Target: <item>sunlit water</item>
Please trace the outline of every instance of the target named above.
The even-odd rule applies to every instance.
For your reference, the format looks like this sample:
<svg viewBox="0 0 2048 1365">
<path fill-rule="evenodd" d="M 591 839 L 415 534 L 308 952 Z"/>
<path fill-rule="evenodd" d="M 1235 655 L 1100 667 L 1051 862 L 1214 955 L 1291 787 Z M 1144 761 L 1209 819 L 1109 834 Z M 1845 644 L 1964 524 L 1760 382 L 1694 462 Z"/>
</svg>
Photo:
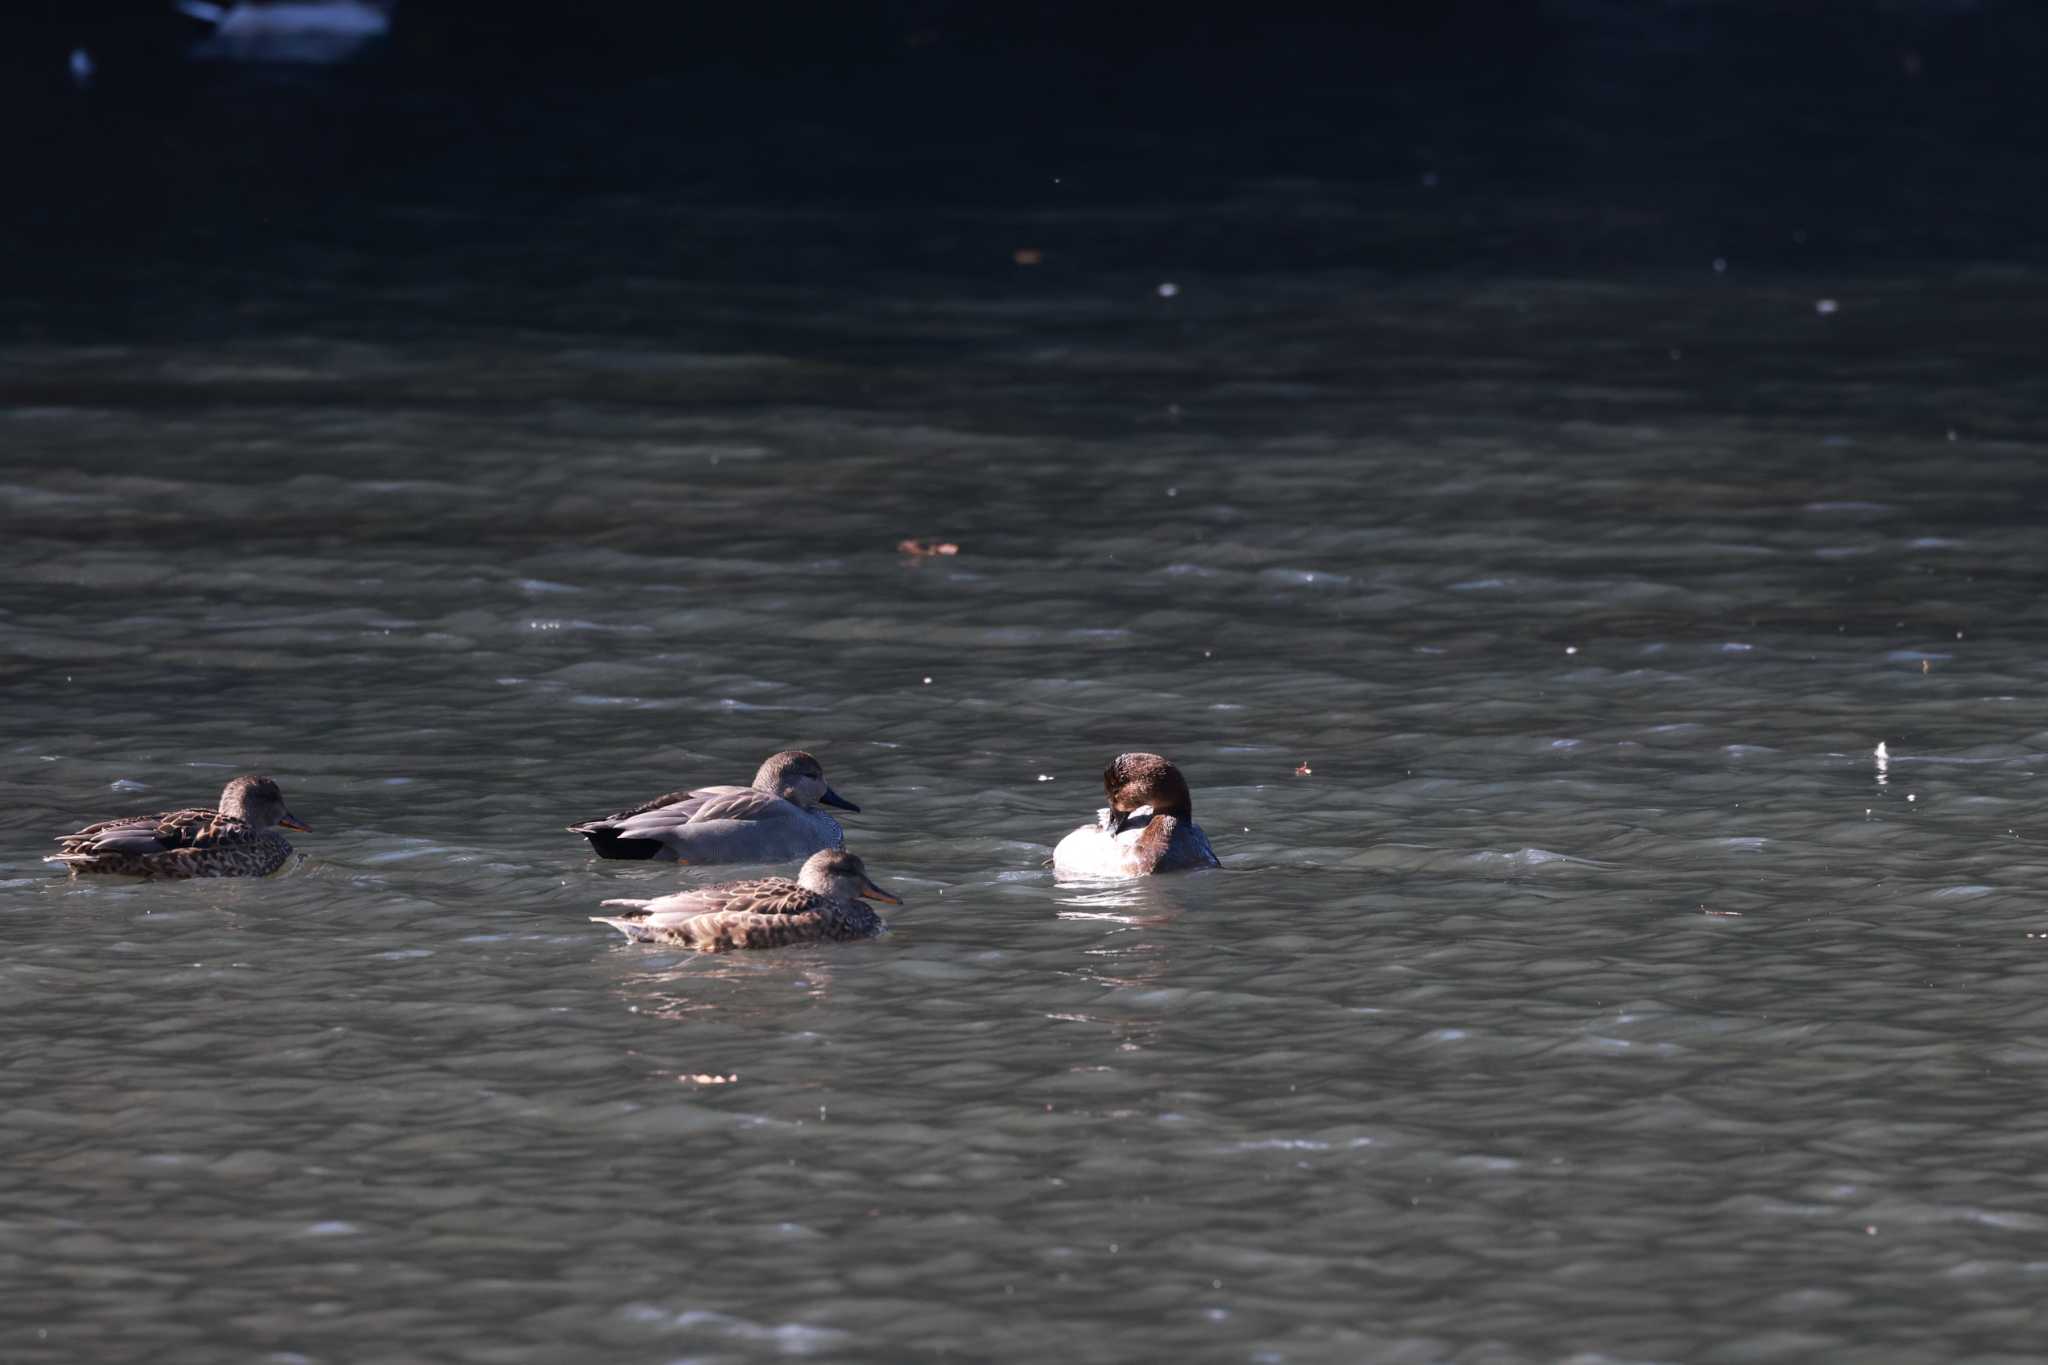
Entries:
<svg viewBox="0 0 2048 1365">
<path fill-rule="evenodd" d="M 964 211 L 947 220 L 1001 263 L 981 276 L 710 284 L 617 267 L 519 282 L 489 254 L 271 256 L 250 268 L 248 322 L 196 338 L 12 343 L 0 420 L 0 1009 L 0 1355 L 14 1361 L 751 1359 L 1708 1360 L 2028 1354 L 2043 1281 L 2048 859 L 2037 366 L 2048 288 L 2028 273 L 1540 275 L 1394 279 L 1362 269 L 1195 271 L 1012 267 L 1016 223 Z M 849 799 L 848 843 L 906 904 L 879 943 L 718 958 L 628 946 L 585 918 L 598 903 L 716 874 L 593 860 L 563 825 L 692 781 L 735 781 L 786 745 L 811 747 Z M 39 861 L 51 837 L 95 817 L 201 802 L 244 770 L 271 771 L 314 832 L 280 878 L 171 886 L 69 881 Z M 1125 886 L 1057 886 L 1044 865 L 1058 836 L 1093 815 L 1106 757 L 1155 748 L 1182 763 L 1224 870 Z M 708 234 L 805 236 L 804 220 L 647 201 L 596 210 L 594 239 L 693 213 Z M 1142 205 L 1025 229 L 1143 235 Z M 900 554 L 905 536 L 957 542 L 955 558 Z"/>
</svg>

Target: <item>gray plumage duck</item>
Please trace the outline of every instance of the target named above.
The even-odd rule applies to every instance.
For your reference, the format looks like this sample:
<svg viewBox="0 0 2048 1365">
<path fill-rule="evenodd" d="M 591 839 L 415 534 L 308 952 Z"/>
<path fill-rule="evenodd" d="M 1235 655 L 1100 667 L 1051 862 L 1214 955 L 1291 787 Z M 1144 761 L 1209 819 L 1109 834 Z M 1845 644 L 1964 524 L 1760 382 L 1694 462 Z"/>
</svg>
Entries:
<svg viewBox="0 0 2048 1365">
<path fill-rule="evenodd" d="M 901 904 L 899 898 L 875 884 L 859 857 L 839 849 L 815 853 L 805 862 L 796 880 L 776 877 L 717 884 L 649 900 L 617 899 L 603 901 L 602 906 L 627 908 L 622 915 L 590 918 L 618 929 L 630 940 L 690 948 L 705 953 L 873 938 L 885 931 L 881 917 L 863 897 Z"/>
<path fill-rule="evenodd" d="M 73 874 L 107 874 L 174 879 L 269 875 L 282 867 L 293 851 L 279 828 L 310 832 L 310 827 L 289 812 L 277 783 L 271 777 L 250 775 L 233 778 L 222 791 L 218 809 L 195 808 L 101 821 L 58 839 L 63 849 L 45 860 L 66 865 Z"/>
<path fill-rule="evenodd" d="M 843 829 L 820 805 L 858 812 L 860 808 L 830 789 L 818 760 L 806 751 L 781 751 L 763 762 L 749 787 L 715 786 L 670 793 L 606 817 L 567 827 L 589 839 L 592 851 L 602 858 L 674 861 L 692 864 L 789 861 L 844 845 Z"/>
</svg>

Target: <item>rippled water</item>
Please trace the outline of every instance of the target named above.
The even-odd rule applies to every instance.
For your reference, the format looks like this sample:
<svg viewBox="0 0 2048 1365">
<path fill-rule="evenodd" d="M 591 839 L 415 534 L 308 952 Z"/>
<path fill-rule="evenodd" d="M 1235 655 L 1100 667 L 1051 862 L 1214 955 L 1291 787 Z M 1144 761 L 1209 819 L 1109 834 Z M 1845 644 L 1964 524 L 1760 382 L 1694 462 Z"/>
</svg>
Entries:
<svg viewBox="0 0 2048 1365">
<path fill-rule="evenodd" d="M 0 390 L 0 1010 L 0 1256 L 7 1360 L 1138 1359 L 1332 1360 L 2022 1358 L 2034 1350 L 2048 1213 L 2041 1183 L 2048 721 L 2039 584 L 2041 274 L 1904 268 L 1829 277 L 1725 271 L 1389 277 L 1362 268 L 1179 270 L 1008 266 L 1023 233 L 1138 240 L 1161 220 L 1142 203 L 1013 220 L 989 209 L 940 216 L 1004 263 L 983 275 L 704 281 L 643 269 L 548 273 L 568 256 L 384 250 L 421 220 L 387 207 L 373 244 L 275 252 L 247 267 L 242 323 L 57 340 L 19 303 Z M 710 959 L 628 946 L 584 917 L 606 896 L 653 893 L 706 874 L 592 859 L 562 825 L 690 781 L 734 781 L 785 745 L 810 746 L 849 799 L 848 843 L 907 904 L 880 943 Z M 169 886 L 67 881 L 37 859 L 85 818 L 198 802 L 249 769 L 272 771 L 314 832 L 278 879 Z M 1225 870 L 1118 887 L 1055 885 L 1050 845 L 1094 811 L 1103 759 L 1142 746 L 1179 759 Z M 627 198 L 593 208 L 580 242 L 686 219 L 705 240 L 810 240 L 802 214 Z M 1246 185 L 1334 239 L 1377 222 L 1324 186 Z M 187 317 L 207 283 L 165 279 L 143 304 Z M 852 209 L 829 266 L 890 229 Z M 433 231 L 483 241 L 502 228 L 449 211 Z M 899 554 L 905 536 L 957 541 L 957 558 Z"/>
</svg>

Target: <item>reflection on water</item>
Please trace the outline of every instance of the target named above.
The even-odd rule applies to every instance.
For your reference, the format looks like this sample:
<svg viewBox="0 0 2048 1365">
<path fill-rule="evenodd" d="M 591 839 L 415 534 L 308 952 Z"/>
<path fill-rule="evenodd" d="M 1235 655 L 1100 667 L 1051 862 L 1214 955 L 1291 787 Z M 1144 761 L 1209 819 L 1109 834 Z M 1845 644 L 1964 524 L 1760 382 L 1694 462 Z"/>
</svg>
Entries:
<svg viewBox="0 0 2048 1365">
<path fill-rule="evenodd" d="M 235 325 L 75 343 L 13 303 L 0 431 L 0 1008 L 6 1011 L 0 1236 L 9 1360 L 427 1359 L 760 1358 L 1688 1359 L 2021 1356 L 2038 1274 L 2043 851 L 2038 346 L 2048 289 L 2036 272 L 1376 275 L 1350 258 L 1254 252 L 1235 269 L 1153 269 L 1168 213 L 1101 201 L 1033 224 L 1108 263 L 1017 270 L 1005 211 L 949 208 L 922 230 L 991 249 L 997 273 L 880 275 L 852 264 L 897 221 L 850 205 L 813 287 L 667 268 L 646 253 L 661 223 L 766 255 L 814 237 L 802 211 L 644 195 L 596 199 L 556 245 L 481 209 L 359 206 L 353 238 L 251 260 Z M 723 777 L 789 745 L 810 748 L 861 802 L 846 839 L 905 903 L 878 942 L 711 958 L 625 945 L 586 918 L 604 898 L 654 894 L 712 872 L 596 860 L 561 826 L 628 793 Z M 81 819 L 203 800 L 228 769 L 275 772 L 317 831 L 279 879 L 155 886 L 66 882 L 37 860 Z M 1096 802 L 1103 757 L 1137 747 L 1176 757 L 1225 869 L 1123 885 L 1054 884 L 1049 850 Z M 1433 207 L 1386 221 L 1339 185 L 1247 183 L 1199 232 L 1276 241 L 1251 210 L 1281 204 L 1312 244 L 1438 231 Z M 212 315 L 206 282 L 137 271 L 136 308 L 159 320 Z M 906 536 L 957 543 L 957 556 L 902 555 Z"/>
</svg>

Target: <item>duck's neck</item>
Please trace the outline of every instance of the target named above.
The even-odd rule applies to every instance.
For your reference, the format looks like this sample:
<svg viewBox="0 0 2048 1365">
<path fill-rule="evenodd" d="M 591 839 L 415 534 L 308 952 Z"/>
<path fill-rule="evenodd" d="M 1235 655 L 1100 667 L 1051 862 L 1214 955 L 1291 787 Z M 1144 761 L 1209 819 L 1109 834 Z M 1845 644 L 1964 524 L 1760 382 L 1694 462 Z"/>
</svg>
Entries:
<svg viewBox="0 0 2048 1365">
<path fill-rule="evenodd" d="M 1167 852 L 1180 822 L 1174 814 L 1155 813 L 1148 821 L 1139 837 L 1132 847 L 1131 862 L 1143 869 L 1149 869 L 1157 865 Z"/>
</svg>

